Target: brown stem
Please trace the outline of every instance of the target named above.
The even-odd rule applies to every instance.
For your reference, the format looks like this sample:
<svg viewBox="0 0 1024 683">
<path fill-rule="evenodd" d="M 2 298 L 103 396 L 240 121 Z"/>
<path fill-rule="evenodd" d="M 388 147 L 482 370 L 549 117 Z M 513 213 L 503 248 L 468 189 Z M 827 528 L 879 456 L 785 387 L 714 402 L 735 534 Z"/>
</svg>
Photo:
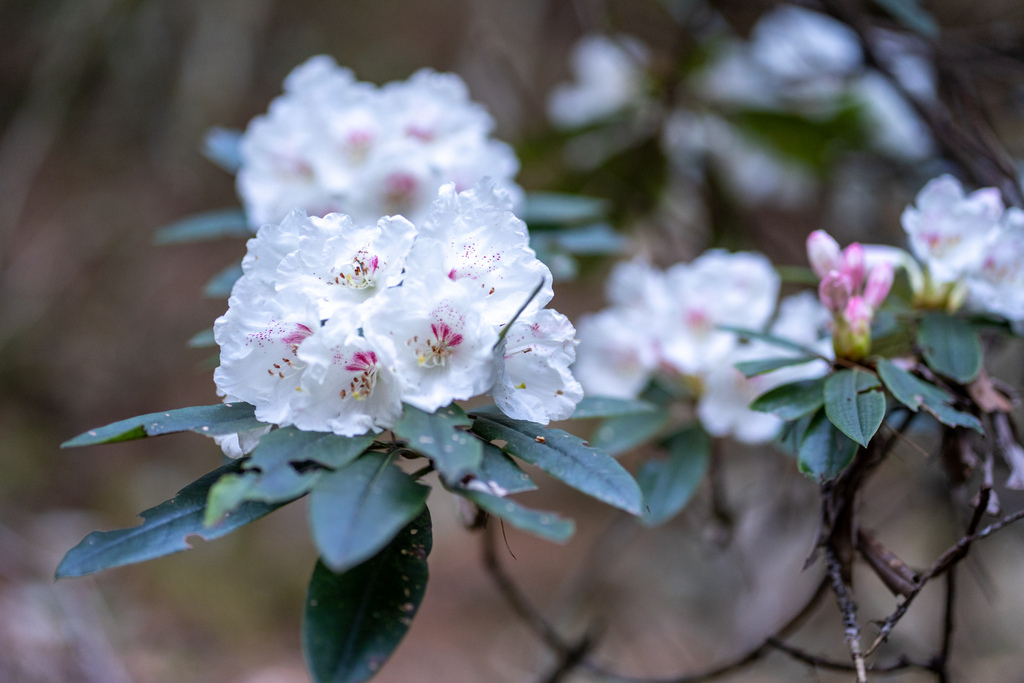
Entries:
<svg viewBox="0 0 1024 683">
<path fill-rule="evenodd" d="M 831 586 L 841 613 L 843 622 L 845 639 L 853 659 L 858 683 L 866 683 L 866 669 L 864 655 L 861 649 L 860 636 L 860 628 L 856 618 L 856 606 L 849 594 L 847 585 L 843 576 L 844 570 L 834 549 L 830 543 L 825 550 L 828 573 L 831 580 Z"/>
</svg>

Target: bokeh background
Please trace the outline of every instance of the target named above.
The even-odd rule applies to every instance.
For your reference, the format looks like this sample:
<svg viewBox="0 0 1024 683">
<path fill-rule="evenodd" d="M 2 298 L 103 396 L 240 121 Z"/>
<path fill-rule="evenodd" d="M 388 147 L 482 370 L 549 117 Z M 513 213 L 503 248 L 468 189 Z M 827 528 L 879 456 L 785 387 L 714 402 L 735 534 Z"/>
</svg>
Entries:
<svg viewBox="0 0 1024 683">
<path fill-rule="evenodd" d="M 935 161 L 913 167 L 854 158 L 851 171 L 826 176 L 815 199 L 796 207 L 735 207 L 718 196 L 674 195 L 655 156 L 643 150 L 605 173 L 568 173 L 545 118 L 545 98 L 552 85 L 569 78 L 566 56 L 581 34 L 626 32 L 644 39 L 658 55 L 682 54 L 693 41 L 673 18 L 688 2 L 567 0 L 312 1 L 236 0 L 0 0 L 0 682 L 22 683 L 160 681 L 283 683 L 307 680 L 299 649 L 300 610 L 315 557 L 301 501 L 230 536 L 176 556 L 55 584 L 51 574 L 64 553 L 91 530 L 121 528 L 221 461 L 213 443 L 190 434 L 68 452 L 58 444 L 86 429 L 137 414 L 216 402 L 209 349 L 188 349 L 185 342 L 225 310 L 225 301 L 203 298 L 203 283 L 245 250 L 241 241 L 157 247 L 153 231 L 193 212 L 237 205 L 232 178 L 200 156 L 203 135 L 212 125 L 241 128 L 277 94 L 288 71 L 311 55 L 328 52 L 369 82 L 401 79 L 423 66 L 459 73 L 496 118 L 498 136 L 520 147 L 524 168 L 519 180 L 527 190 L 569 190 L 613 197 L 619 227 L 663 266 L 713 245 L 761 249 L 782 264 L 803 264 L 802 239 L 811 228 L 828 227 L 843 240 L 898 241 L 898 213 L 928 177 L 951 167 Z M 732 523 L 715 518 L 706 486 L 679 519 L 651 533 L 546 479 L 527 503 L 571 514 L 579 524 L 578 537 L 562 548 L 508 530 L 505 563 L 553 622 L 570 634 L 596 627 L 599 658 L 621 671 L 650 676 L 692 673 L 741 653 L 786 619 L 819 580 L 820 568 L 802 569 L 816 533 L 816 488 L 777 450 L 734 447 L 723 478 Z M 437 489 L 429 500 L 435 526 L 432 583 L 410 634 L 378 681 L 540 681 L 553 662 L 498 596 L 481 566 L 478 536 L 463 529 L 454 499 Z M 956 680 L 1024 681 L 1024 530 L 1012 529 L 978 547 L 962 570 L 953 655 Z M 925 566 L 958 536 L 958 516 L 947 504 L 946 482 L 921 448 L 907 443 L 869 489 L 863 521 L 914 566 Z M 1019 54 L 1024 46 L 1024 8 L 1015 0 L 929 3 L 949 36 Z M 1009 69 L 976 86 L 995 130 L 1015 157 L 1024 157 L 1020 73 Z M 892 649 L 927 656 L 940 632 L 940 588 L 930 589 L 897 631 Z M 556 287 L 555 306 L 572 317 L 604 305 L 600 285 L 609 263 L 586 261 L 578 280 Z M 774 655 L 728 681 L 847 680 Z M 840 659 L 845 656 L 836 609 L 829 607 L 793 641 Z M 862 619 L 887 615 L 896 603 L 867 573 L 857 576 Z M 732 1 L 713 3 L 740 36 L 772 3 Z M 1019 346 L 994 359 L 1021 386 Z M 1001 491 L 1007 510 L 1024 501 Z M 904 674 L 900 681 L 930 680 L 922 674 Z"/>
</svg>

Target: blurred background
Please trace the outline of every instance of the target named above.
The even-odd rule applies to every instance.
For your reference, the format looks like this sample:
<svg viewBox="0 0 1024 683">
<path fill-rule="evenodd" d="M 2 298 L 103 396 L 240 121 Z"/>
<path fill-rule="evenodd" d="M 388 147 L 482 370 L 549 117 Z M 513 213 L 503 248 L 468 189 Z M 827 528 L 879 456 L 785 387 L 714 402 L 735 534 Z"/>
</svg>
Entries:
<svg viewBox="0 0 1024 683">
<path fill-rule="evenodd" d="M 840 115 L 810 115 L 798 96 L 782 121 L 751 117 L 749 104 L 715 88 L 729 79 L 706 65 L 719 62 L 719 48 L 743 40 L 774 3 L 749 1 L 438 0 L 429 3 L 377 0 L 339 2 L 246 0 L 0 0 L 0 682 L 90 681 L 287 683 L 307 680 L 298 643 L 305 584 L 315 561 L 302 501 L 215 543 L 155 561 L 54 584 L 51 576 L 62 555 L 92 529 L 122 528 L 221 461 L 215 444 L 191 434 L 62 452 L 59 443 L 91 427 L 156 410 L 216 403 L 209 349 L 189 349 L 185 342 L 226 310 L 226 301 L 202 296 L 206 281 L 245 251 L 242 240 L 155 247 L 154 230 L 194 212 L 237 206 L 233 179 L 199 153 L 209 127 L 242 128 L 280 92 L 283 76 L 311 55 L 328 53 L 368 82 L 402 79 L 424 65 L 460 74 L 496 119 L 496 136 L 517 146 L 524 189 L 574 192 L 607 198 L 615 227 L 630 238 L 630 249 L 664 266 L 713 246 L 762 250 L 780 264 L 804 265 L 803 240 L 810 229 L 827 228 L 840 239 L 903 244 L 898 214 L 928 178 L 949 170 L 981 185 L 934 139 L 901 148 L 917 129 L 882 145 L 869 127 L 848 127 Z M 679 519 L 651 532 L 545 479 L 527 503 L 560 510 L 578 520 L 578 537 L 561 548 L 508 529 L 505 563 L 555 624 L 574 634 L 596 627 L 598 658 L 621 672 L 647 676 L 693 673 L 744 651 L 789 618 L 820 580 L 820 567 L 802 570 L 816 533 L 817 489 L 778 450 L 736 446 L 722 475 L 731 523 L 716 518 L 706 485 Z M 454 500 L 437 486 L 430 501 L 435 527 L 431 586 L 416 622 L 379 681 L 541 681 L 554 662 L 504 604 L 481 567 L 478 536 L 463 529 Z M 943 34 L 932 98 L 973 122 L 1007 169 L 1023 156 L 1024 8 L 1017 0 L 927 3 Z M 1024 530 L 1011 529 L 977 547 L 962 572 L 953 650 L 955 680 L 1017 681 L 1024 664 Z M 960 532 L 944 478 L 920 448 L 906 442 L 869 490 L 863 521 L 913 566 L 927 566 Z M 633 35 L 646 46 L 645 104 L 616 113 L 603 125 L 551 126 L 546 102 L 552 87 L 573 78 L 568 56 L 579 37 L 593 33 Z M 571 318 L 605 305 L 601 286 L 611 260 L 589 257 L 572 266 L 575 277 L 557 286 L 554 305 Z M 928 656 L 939 634 L 941 588 L 932 587 L 895 633 L 890 651 Z M 774 655 L 728 681 L 847 680 Z M 836 609 L 829 607 L 793 640 L 816 652 L 846 658 Z M 866 572 L 857 585 L 862 621 L 891 613 L 895 600 Z M 686 118 L 714 112 L 756 147 L 728 146 Z M 1010 383 L 1021 386 L 1019 345 L 994 358 Z M 880 3 L 849 3 L 896 31 L 913 33 L 881 11 Z M 999 492 L 1008 511 L 1024 500 Z M 931 680 L 922 674 L 904 674 L 900 681 Z"/>
</svg>

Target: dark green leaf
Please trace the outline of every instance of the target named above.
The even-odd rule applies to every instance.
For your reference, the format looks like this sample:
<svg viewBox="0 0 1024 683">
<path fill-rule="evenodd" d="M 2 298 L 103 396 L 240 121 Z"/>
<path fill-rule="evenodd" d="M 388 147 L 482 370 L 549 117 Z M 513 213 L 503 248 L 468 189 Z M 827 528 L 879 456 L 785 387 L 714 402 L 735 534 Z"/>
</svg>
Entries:
<svg viewBox="0 0 1024 683">
<path fill-rule="evenodd" d="M 878 378 L 871 374 L 860 370 L 845 369 L 837 372 L 825 380 L 824 389 L 825 411 L 830 421 L 841 431 L 862 446 L 866 446 L 881 424 L 885 414 L 885 397 Z"/>
<path fill-rule="evenodd" d="M 197 333 L 187 341 L 187 346 L 191 348 L 205 348 L 212 347 L 217 345 L 214 336 L 214 332 L 212 328 L 208 328 Z"/>
<path fill-rule="evenodd" d="M 577 224 L 601 219 L 607 208 L 607 201 L 600 199 L 568 194 L 534 192 L 527 195 L 517 214 L 530 226 L 538 225 L 557 226 L 568 224 Z"/>
<path fill-rule="evenodd" d="M 982 367 L 982 345 L 977 331 L 964 321 L 944 313 L 928 313 L 921 322 L 918 329 L 917 338 L 927 364 L 938 373 L 963 384 L 968 383 L 976 378 Z"/>
<path fill-rule="evenodd" d="M 922 407 L 942 423 L 951 426 L 964 426 L 983 432 L 982 425 L 976 417 L 953 408 L 954 397 L 939 387 L 920 379 L 886 359 L 879 359 L 877 366 L 878 373 L 885 385 L 896 399 L 915 412 Z"/>
<path fill-rule="evenodd" d="M 243 270 L 240 264 L 233 264 L 215 275 L 204 287 L 204 295 L 209 298 L 225 298 L 229 297 L 235 283 L 243 274 Z"/>
<path fill-rule="evenodd" d="M 500 449 L 489 443 L 482 443 L 483 447 L 483 457 L 477 478 L 488 485 L 510 494 L 533 490 L 538 488 L 524 471 L 508 456 Z"/>
<path fill-rule="evenodd" d="M 314 539 L 325 563 L 335 572 L 342 572 L 363 562 L 381 550 L 407 524 L 423 510 L 429 489 L 416 483 L 412 478 L 390 463 L 391 457 L 371 452 L 345 467 L 321 476 L 310 496 L 310 518 Z"/>
<path fill-rule="evenodd" d="M 506 441 L 503 450 L 534 465 L 570 486 L 602 501 L 636 515 L 640 515 L 643 509 L 642 496 L 638 486 L 629 473 L 605 452 L 588 446 L 580 439 L 561 430 L 544 428 L 537 424 L 495 415 L 477 417 L 473 424 L 473 431 L 488 441 L 501 440 Z"/>
<path fill-rule="evenodd" d="M 225 238 L 252 238 L 254 234 L 247 221 L 244 211 L 238 207 L 201 213 L 189 217 L 157 230 L 155 237 L 156 244 L 167 244 L 184 243 Z"/>
<path fill-rule="evenodd" d="M 814 412 L 824 404 L 824 378 L 820 378 L 782 385 L 767 392 L 753 401 L 750 407 L 756 411 L 771 413 L 786 421 L 794 420 Z"/>
<path fill-rule="evenodd" d="M 933 402 L 926 401 L 923 408 L 940 422 L 949 426 L 960 426 L 972 429 L 984 435 L 984 429 L 981 423 L 975 416 L 968 413 L 957 410 L 948 404 L 944 403 Z"/>
<path fill-rule="evenodd" d="M 411 448 L 427 455 L 446 482 L 452 485 L 458 484 L 466 474 L 475 473 L 479 468 L 482 458 L 482 441 L 461 428 L 469 428 L 472 422 L 459 406 L 454 404 L 430 414 L 409 405 L 404 406 L 404 415 L 393 430 L 399 437 L 406 440 Z"/>
<path fill-rule="evenodd" d="M 536 250 L 541 249 L 554 252 L 563 252 L 576 255 L 596 255 L 622 253 L 628 244 L 624 235 L 617 233 L 608 223 L 597 223 L 590 225 L 547 231 L 535 231 L 531 236 L 531 247 Z"/>
<path fill-rule="evenodd" d="M 342 573 L 334 573 L 322 562 L 318 562 L 309 585 L 303 624 L 303 653 L 314 683 L 358 683 L 372 678 L 386 662 L 405 635 L 425 594 L 428 577 L 427 559 L 432 543 L 429 512 L 425 507 L 419 517 L 405 528 L 379 553 L 365 562 Z"/>
<path fill-rule="evenodd" d="M 666 445 L 668 455 L 667 459 L 651 460 L 644 464 L 637 478 L 647 504 L 646 514 L 640 520 L 647 526 L 657 526 L 672 518 L 684 508 L 705 476 L 710 458 L 711 443 L 707 434 L 698 427 L 691 427 L 669 439 Z"/>
<path fill-rule="evenodd" d="M 331 469 L 337 469 L 347 466 L 366 450 L 374 441 L 373 435 L 369 434 L 352 437 L 339 436 L 329 432 L 314 432 L 299 430 L 294 426 L 277 429 L 262 437 L 246 466 L 257 468 L 265 472 L 293 463 L 314 462 Z"/>
<path fill-rule="evenodd" d="M 614 417 L 656 412 L 658 408 L 653 404 L 642 400 L 613 398 L 596 396 L 587 396 L 580 401 L 570 419 Z"/>
<path fill-rule="evenodd" d="M 801 438 L 798 454 L 799 470 L 819 481 L 834 479 L 850 463 L 857 451 L 857 445 L 834 427 L 823 410 L 819 410 L 811 419 Z"/>
<path fill-rule="evenodd" d="M 141 513 L 144 522 L 136 527 L 106 532 L 93 532 L 66 554 L 56 573 L 57 578 L 80 576 L 104 569 L 143 561 L 189 549 L 188 537 L 196 536 L 208 541 L 221 537 L 277 509 L 281 505 L 252 502 L 243 503 L 218 526 L 204 527 L 204 514 L 210 489 L 222 476 L 237 474 L 241 466 L 237 460 L 206 475 L 185 487 L 172 499 Z"/>
<path fill-rule="evenodd" d="M 939 24 L 933 16 L 921 7 L 917 0 L 874 0 L 876 4 L 885 10 L 900 23 L 907 28 L 925 37 L 932 39 L 938 38 L 940 31 Z"/>
<path fill-rule="evenodd" d="M 204 141 L 203 154 L 208 159 L 229 173 L 235 173 L 241 166 L 240 144 L 243 132 L 236 130 L 214 127 L 208 131 Z"/>
<path fill-rule="evenodd" d="M 837 108 L 832 115 L 825 117 L 808 118 L 795 113 L 765 109 L 747 109 L 733 114 L 730 118 L 742 134 L 788 158 L 814 170 L 823 170 L 840 150 L 863 147 L 865 139 L 864 125 L 859 107 L 848 102 L 845 106 Z"/>
<path fill-rule="evenodd" d="M 62 444 L 64 448 L 117 442 L 186 431 L 192 431 L 209 437 L 240 432 L 267 426 L 254 419 L 254 406 L 244 403 L 233 403 L 192 407 L 144 415 L 116 422 L 84 433 Z"/>
<path fill-rule="evenodd" d="M 665 410 L 660 409 L 655 412 L 621 416 L 607 419 L 595 430 L 592 437 L 593 445 L 612 455 L 618 455 L 628 451 L 637 446 L 654 438 L 664 430 L 672 421 L 671 415 Z"/>
<path fill-rule="evenodd" d="M 792 356 L 737 362 L 734 367 L 746 377 L 751 377 L 767 373 L 782 368 L 802 364 L 816 360 L 816 357 L 800 356 Z"/>
<path fill-rule="evenodd" d="M 499 517 L 518 529 L 558 543 L 564 543 L 573 535 L 575 527 L 573 520 L 564 519 L 554 513 L 528 509 L 509 499 L 471 490 L 457 489 L 457 493 L 491 514 Z"/>
<path fill-rule="evenodd" d="M 788 283 L 804 285 L 817 286 L 820 280 L 817 274 L 810 267 L 796 266 L 776 266 L 776 269 L 783 283 Z"/>
</svg>

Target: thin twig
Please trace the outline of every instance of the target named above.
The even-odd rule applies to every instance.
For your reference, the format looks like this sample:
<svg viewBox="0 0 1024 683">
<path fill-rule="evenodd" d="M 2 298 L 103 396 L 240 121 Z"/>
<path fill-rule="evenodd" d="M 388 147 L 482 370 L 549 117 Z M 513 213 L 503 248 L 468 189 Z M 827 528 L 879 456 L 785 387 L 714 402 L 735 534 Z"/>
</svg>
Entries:
<svg viewBox="0 0 1024 683">
<path fill-rule="evenodd" d="M 789 656 L 813 667 L 829 670 L 853 672 L 857 669 L 854 665 L 814 655 L 784 642 L 774 637 L 768 642 L 772 647 Z M 880 674 L 900 672 L 910 669 L 917 669 L 932 670 L 932 665 L 928 663 L 918 662 L 910 659 L 905 656 L 901 656 L 893 663 L 881 665 L 867 666 L 867 671 Z"/>
<path fill-rule="evenodd" d="M 843 570 L 839 560 L 830 543 L 825 550 L 827 567 L 833 591 L 842 616 L 846 643 L 853 659 L 858 683 L 866 683 L 866 669 L 864 655 L 861 649 L 860 636 L 860 628 L 856 618 L 856 605 L 850 597 L 846 584 L 843 578 Z"/>
</svg>

